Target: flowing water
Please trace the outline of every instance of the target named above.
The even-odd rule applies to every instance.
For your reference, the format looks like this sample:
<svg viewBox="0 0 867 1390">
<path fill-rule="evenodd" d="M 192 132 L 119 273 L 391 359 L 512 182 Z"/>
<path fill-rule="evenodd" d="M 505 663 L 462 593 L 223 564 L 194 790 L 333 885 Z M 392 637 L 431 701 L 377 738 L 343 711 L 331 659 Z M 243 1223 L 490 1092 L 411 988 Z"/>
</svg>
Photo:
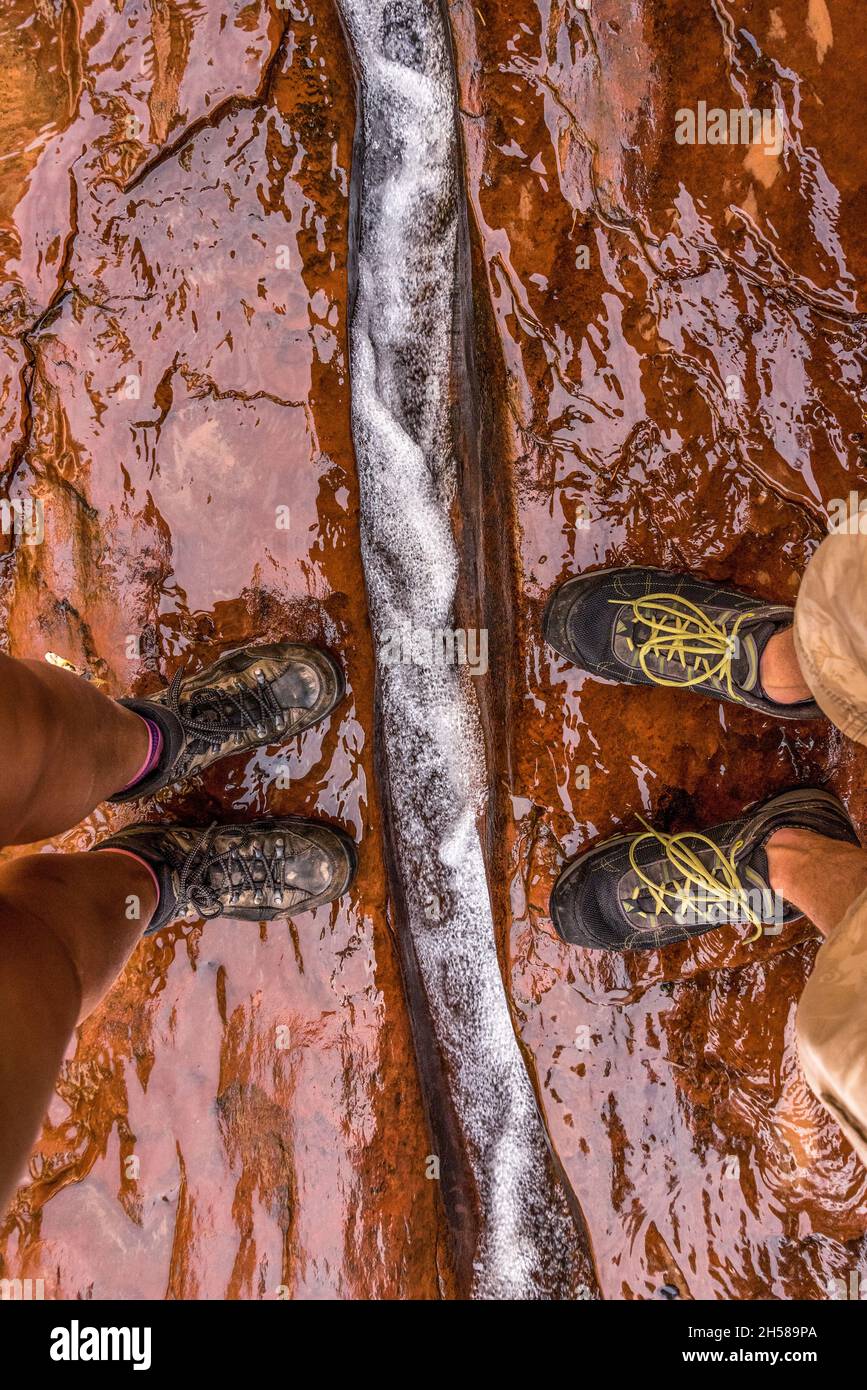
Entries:
<svg viewBox="0 0 867 1390">
<path fill-rule="evenodd" d="M 359 474 L 362 550 L 373 634 L 380 658 L 382 757 L 390 814 L 401 933 L 409 933 L 407 978 L 418 977 L 414 1005 L 427 1004 L 432 1029 L 418 1032 L 418 1051 L 428 1072 L 449 1166 L 465 1153 L 470 1190 L 452 1194 L 453 1220 L 473 1268 L 471 1288 L 480 1297 L 589 1296 L 592 1272 L 552 1168 L 543 1130 L 513 1029 L 499 966 L 477 817 L 481 807 L 483 754 L 481 732 L 466 666 L 382 659 L 394 634 L 401 633 L 401 656 L 417 632 L 453 630 L 459 563 L 450 514 L 456 491 L 451 389 L 460 330 L 458 161 L 452 69 L 444 19 L 437 0 L 341 1 L 360 76 L 361 111 L 356 149 L 356 283 L 350 330 L 353 430 Z M 465 1229 L 474 1198 L 479 1205 L 477 1236 Z M 443 1059 L 439 1079 L 428 1062 L 432 1046 Z M 446 1101 L 452 1126 L 442 1123 Z"/>
<path fill-rule="evenodd" d="M 106 808 L 44 849 L 80 847 L 133 816 L 310 813 L 344 824 L 360 841 L 360 879 L 345 901 L 289 924 L 182 923 L 145 942 L 71 1048 L 28 1173 L 3 1228 L 0 1274 L 44 1279 L 47 1297 L 447 1297 L 468 1293 L 606 1297 L 817 1298 L 867 1264 L 867 1176 L 806 1086 L 794 1051 L 793 1014 L 818 946 L 808 925 L 748 947 L 732 927 L 660 955 L 603 961 L 560 944 L 546 911 L 551 886 L 565 859 L 640 813 L 676 830 L 729 817 L 754 798 L 795 783 L 828 782 L 866 830 L 865 755 L 823 725 L 786 726 L 665 690 L 617 690 L 568 667 L 540 639 L 540 609 L 556 583 L 584 567 L 644 562 L 697 571 L 776 600 L 792 598 L 832 502 L 858 488 L 866 465 L 863 25 L 847 0 L 606 0 L 342 1 L 278 4 L 187 0 L 11 0 L 0 15 L 0 326 L 4 494 L 42 501 L 45 541 L 0 536 L 0 589 L 6 650 L 23 657 L 59 652 L 118 693 L 156 689 L 182 663 L 255 638 L 315 640 L 338 652 L 347 668 L 348 698 L 322 728 L 134 808 Z M 678 111 L 698 105 L 783 112 L 780 149 L 677 143 Z M 383 660 L 388 634 L 451 627 L 488 632 L 487 673 Z"/>
</svg>

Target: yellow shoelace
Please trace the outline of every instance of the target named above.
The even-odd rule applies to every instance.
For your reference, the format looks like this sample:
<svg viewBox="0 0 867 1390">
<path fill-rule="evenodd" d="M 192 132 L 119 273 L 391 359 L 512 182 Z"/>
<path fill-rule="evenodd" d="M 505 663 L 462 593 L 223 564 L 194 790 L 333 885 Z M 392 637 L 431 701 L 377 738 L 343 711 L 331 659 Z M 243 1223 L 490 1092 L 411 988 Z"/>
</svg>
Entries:
<svg viewBox="0 0 867 1390">
<path fill-rule="evenodd" d="M 658 914 L 674 915 L 674 910 L 665 899 L 671 899 L 685 911 L 689 906 L 696 888 L 702 889 L 704 905 L 721 906 L 734 916 L 748 920 L 755 930 L 747 940 L 749 944 L 758 940 L 762 933 L 762 920 L 750 906 L 747 893 L 740 881 L 735 862 L 736 853 L 745 842 L 737 840 L 728 855 L 708 837 L 698 832 L 686 832 L 670 835 L 655 830 L 639 815 L 646 833 L 636 837 L 629 847 L 630 863 L 640 882 L 651 896 Z M 664 848 L 667 858 L 681 881 L 670 887 L 653 883 L 636 861 L 636 850 L 647 838 L 656 841 Z M 687 844 L 688 839 L 712 850 L 723 880 L 716 878 Z"/>
<path fill-rule="evenodd" d="M 638 649 L 638 658 L 643 673 L 654 683 L 666 686 L 693 686 L 715 677 L 725 682 L 728 694 L 735 699 L 739 698 L 732 685 L 732 663 L 737 650 L 736 643 L 741 624 L 757 615 L 747 612 L 738 615 L 730 630 L 709 618 L 698 606 L 676 594 L 658 593 L 631 600 L 612 599 L 608 601 L 632 609 L 634 619 L 650 629 L 650 635 Z M 683 680 L 668 679 L 650 670 L 646 661 L 653 656 L 679 662 L 687 670 L 687 657 L 695 659 L 695 673 Z"/>
</svg>

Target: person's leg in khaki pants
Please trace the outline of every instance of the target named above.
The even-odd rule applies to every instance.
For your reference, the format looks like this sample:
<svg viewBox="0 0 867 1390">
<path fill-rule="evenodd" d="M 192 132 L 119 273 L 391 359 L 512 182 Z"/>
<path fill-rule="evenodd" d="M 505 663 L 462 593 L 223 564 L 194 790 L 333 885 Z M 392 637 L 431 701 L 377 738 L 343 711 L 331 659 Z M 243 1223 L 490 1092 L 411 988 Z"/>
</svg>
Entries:
<svg viewBox="0 0 867 1390">
<path fill-rule="evenodd" d="M 867 850 L 798 829 L 777 830 L 766 845 L 771 886 L 806 914 L 827 938 L 798 1006 L 797 1033 L 801 1061 L 810 1087 L 837 1121 L 867 1166 Z M 867 536 L 835 534 L 826 538 L 807 567 L 796 603 L 794 627 L 775 636 L 767 646 L 762 665 L 762 681 L 768 696 L 783 703 L 797 703 L 811 696 L 844 735 L 867 745 Z"/>
<path fill-rule="evenodd" d="M 802 910 L 827 937 L 801 999 L 797 1017 L 797 1038 L 804 1072 L 812 1090 L 838 1122 L 863 1161 L 867 1165 L 867 850 L 796 829 L 783 829 L 770 838 L 767 847 L 770 883 L 784 898 Z M 771 640 L 762 668 L 765 691 L 781 702 L 797 702 L 811 696 L 845 736 L 867 744 L 867 536 L 835 534 L 826 538 L 807 567 L 796 603 L 794 627 Z"/>
<path fill-rule="evenodd" d="M 598 842 L 564 867 L 551 893 L 551 919 L 562 940 L 589 950 L 640 950 L 687 938 L 713 924 L 694 903 L 700 896 L 731 913 L 727 920 L 744 921 L 742 902 L 757 881 L 785 900 L 787 921 L 804 914 L 828 937 L 799 1007 L 798 1038 L 807 1080 L 867 1162 L 867 855 L 843 806 L 822 788 L 804 788 L 804 801 L 791 792 L 769 801 L 740 823 L 744 836 L 732 846 L 725 826 L 665 836 L 644 821 L 645 833 Z M 547 641 L 556 653 L 580 668 L 617 683 L 691 689 L 708 697 L 740 701 L 772 719 L 830 717 L 843 733 L 867 744 L 867 537 L 834 534 L 824 541 L 806 569 L 795 610 L 766 604 L 698 578 L 639 566 L 588 572 L 567 578 L 550 596 L 542 623 Z M 683 913 L 688 903 L 698 920 L 689 926 Z M 769 809 L 770 824 L 766 835 L 761 817 Z"/>
<path fill-rule="evenodd" d="M 805 911 L 827 936 L 801 1000 L 797 1018 L 797 1037 L 804 1071 L 811 1088 L 836 1119 L 867 1165 L 867 853 L 850 846 L 818 844 L 812 847 L 805 842 L 782 868 L 790 886 L 781 891 Z M 867 536 L 834 533 L 824 541 L 806 569 L 797 601 L 793 637 L 796 662 L 816 702 L 846 736 L 867 744 Z M 814 884 L 812 909 L 804 901 L 811 876 Z"/>
</svg>

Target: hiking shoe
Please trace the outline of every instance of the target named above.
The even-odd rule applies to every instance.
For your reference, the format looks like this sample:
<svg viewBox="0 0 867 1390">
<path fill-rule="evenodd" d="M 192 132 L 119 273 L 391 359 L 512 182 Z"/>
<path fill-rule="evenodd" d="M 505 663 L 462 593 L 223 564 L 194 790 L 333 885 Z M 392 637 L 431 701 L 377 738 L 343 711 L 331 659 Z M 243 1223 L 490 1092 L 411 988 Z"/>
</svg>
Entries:
<svg viewBox="0 0 867 1390">
<path fill-rule="evenodd" d="M 776 830 L 785 827 L 806 829 L 834 840 L 860 843 L 843 805 L 832 795 L 819 789 L 805 788 L 783 793 L 744 813 L 742 817 L 702 832 L 662 833 L 642 821 L 644 832 L 616 836 L 593 847 L 564 868 L 554 887 L 549 905 L 555 927 L 564 942 L 593 949 L 650 950 L 691 938 L 726 923 L 745 924 L 751 941 L 757 940 L 767 925 L 771 935 L 804 915 L 770 889 L 765 843 Z"/>
<path fill-rule="evenodd" d="M 761 656 L 770 637 L 793 624 L 793 608 L 768 604 L 710 582 L 657 569 L 628 567 L 591 572 L 563 583 L 549 601 L 543 621 L 546 640 L 571 662 L 590 672 L 616 682 L 686 688 L 749 707 L 776 718 L 805 720 L 823 716 L 815 701 L 781 705 L 766 696 L 760 681 Z"/>
<path fill-rule="evenodd" d="M 127 851 L 152 867 L 160 886 L 160 902 L 145 935 L 150 935 L 192 910 L 203 919 L 221 916 L 260 922 L 307 912 L 344 894 L 352 883 L 358 862 L 355 845 L 345 832 L 326 824 L 296 816 L 240 824 L 214 824 L 209 828 L 151 824 L 128 826 L 93 848 L 95 852 L 114 849 Z"/>
<path fill-rule="evenodd" d="M 115 803 L 149 796 L 164 786 L 199 773 L 220 758 L 283 741 L 317 723 L 331 711 L 344 694 L 345 684 L 341 668 L 327 652 L 303 644 L 277 643 L 227 652 L 197 674 L 187 675 L 181 667 L 167 688 L 151 697 L 122 699 L 119 703 L 158 724 L 163 735 L 163 749 L 158 766 L 150 774 L 110 798 Z"/>
</svg>

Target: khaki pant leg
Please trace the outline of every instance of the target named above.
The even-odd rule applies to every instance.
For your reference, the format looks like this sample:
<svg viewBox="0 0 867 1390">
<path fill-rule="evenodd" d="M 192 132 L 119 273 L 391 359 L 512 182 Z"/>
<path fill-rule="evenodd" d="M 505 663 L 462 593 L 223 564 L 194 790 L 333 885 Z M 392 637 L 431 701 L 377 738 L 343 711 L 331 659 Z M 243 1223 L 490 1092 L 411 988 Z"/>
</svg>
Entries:
<svg viewBox="0 0 867 1390">
<path fill-rule="evenodd" d="M 859 897 L 823 944 L 798 1008 L 797 1034 L 800 1057 L 809 1086 L 839 1124 L 863 1161 L 867 1166 L 867 893 Z M 796 604 L 794 639 L 800 667 L 817 703 L 839 729 L 851 739 L 867 744 L 867 536 L 834 534 L 824 540 L 806 570 Z"/>
<path fill-rule="evenodd" d="M 794 626 L 794 644 L 804 677 L 821 709 L 844 734 L 856 741 L 867 743 L 867 535 L 832 534 L 823 541 L 806 569 L 796 603 Z"/>
<path fill-rule="evenodd" d="M 799 1052 L 804 1072 L 811 1089 L 838 1122 L 864 1164 L 867 1165 L 867 891 L 859 897 L 823 944 L 799 1005 L 796 1024 Z"/>
</svg>

